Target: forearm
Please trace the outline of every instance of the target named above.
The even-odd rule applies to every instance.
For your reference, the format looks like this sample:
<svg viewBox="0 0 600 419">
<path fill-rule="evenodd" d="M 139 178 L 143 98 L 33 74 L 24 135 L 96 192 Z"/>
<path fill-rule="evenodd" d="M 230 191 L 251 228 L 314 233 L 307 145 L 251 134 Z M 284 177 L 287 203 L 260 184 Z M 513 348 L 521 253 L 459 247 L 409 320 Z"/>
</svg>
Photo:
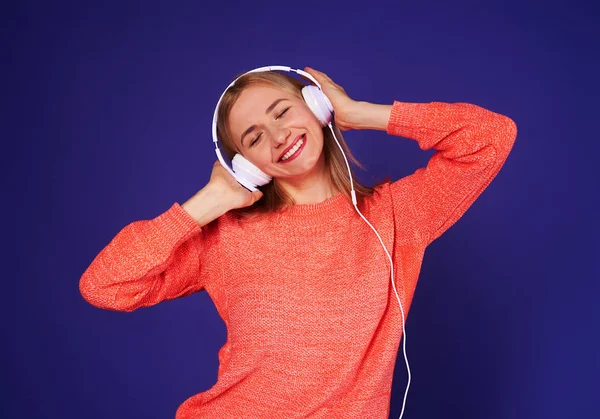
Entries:
<svg viewBox="0 0 600 419">
<path fill-rule="evenodd" d="M 359 130 L 364 130 L 368 129 L 373 130 L 379 130 L 386 131 L 390 117 L 392 105 L 387 105 L 375 104 L 363 101 L 357 102 L 351 112 L 350 120 L 352 121 L 352 129 Z"/>
<path fill-rule="evenodd" d="M 185 202 L 181 206 L 196 222 L 200 227 L 204 226 L 225 213 L 229 210 L 224 204 L 221 195 L 217 190 L 209 185 L 206 186 Z"/>
</svg>

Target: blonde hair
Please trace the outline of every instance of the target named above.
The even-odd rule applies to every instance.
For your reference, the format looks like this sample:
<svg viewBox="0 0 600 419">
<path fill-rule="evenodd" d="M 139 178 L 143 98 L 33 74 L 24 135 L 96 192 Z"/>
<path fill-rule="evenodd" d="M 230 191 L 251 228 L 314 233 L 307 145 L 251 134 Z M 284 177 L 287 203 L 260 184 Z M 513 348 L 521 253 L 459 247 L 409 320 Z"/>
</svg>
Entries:
<svg viewBox="0 0 600 419">
<path fill-rule="evenodd" d="M 227 90 L 223 97 L 219 106 L 217 121 L 217 134 L 222 146 L 222 150 L 230 160 L 240 151 L 232 139 L 228 124 L 230 112 L 243 90 L 251 86 L 264 85 L 278 88 L 302 99 L 301 89 L 306 85 L 300 81 L 285 74 L 274 72 L 257 72 L 247 74 L 239 78 L 234 85 Z M 325 165 L 328 170 L 329 177 L 334 186 L 349 199 L 351 199 L 350 179 L 344 158 L 328 127 L 323 127 L 324 143 L 323 150 L 325 161 Z M 258 213 L 273 212 L 295 204 L 292 198 L 279 186 L 276 178 L 271 182 L 259 188 L 264 196 L 251 206 L 230 211 L 242 217 L 252 216 Z M 354 172 L 351 167 L 352 177 L 357 198 L 358 204 L 361 205 L 364 198 L 373 194 L 376 189 L 361 184 L 355 179 Z M 364 168 L 352 154 L 347 145 L 339 129 L 334 122 L 333 127 L 335 134 L 349 161 L 364 170 Z"/>
</svg>

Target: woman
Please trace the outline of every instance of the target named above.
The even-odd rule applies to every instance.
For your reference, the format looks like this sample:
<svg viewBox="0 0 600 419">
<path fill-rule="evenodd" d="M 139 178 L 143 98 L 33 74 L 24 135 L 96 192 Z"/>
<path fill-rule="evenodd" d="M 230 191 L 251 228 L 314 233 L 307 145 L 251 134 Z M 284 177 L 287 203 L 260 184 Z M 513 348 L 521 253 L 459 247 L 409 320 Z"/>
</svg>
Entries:
<svg viewBox="0 0 600 419">
<path fill-rule="evenodd" d="M 99 308 L 130 311 L 205 290 L 209 293 L 228 329 L 227 343 L 220 349 L 218 379 L 213 388 L 189 398 L 178 408 L 176 418 L 388 418 L 393 372 L 402 331 L 402 314 L 391 290 L 389 265 L 379 243 L 369 226 L 359 217 L 349 199 L 349 176 L 331 135 L 322 128 L 299 94 L 303 84 L 287 75 L 272 72 L 246 74 L 225 94 L 219 109 L 218 132 L 227 154 L 240 153 L 274 180 L 254 193 L 242 187 L 217 161 L 208 184 L 182 205 L 176 203 L 155 219 L 136 221 L 122 229 L 94 260 L 79 281 L 83 298 Z M 394 280 L 406 315 L 411 304 L 425 248 L 455 223 L 466 211 L 501 169 L 516 138 L 516 125 L 510 118 L 468 103 L 411 103 L 395 101 L 392 105 L 380 105 L 352 100 L 327 74 L 305 68 L 319 83 L 335 109 L 335 123 L 339 129 L 374 129 L 415 140 L 421 149 L 437 149 L 426 166 L 409 176 L 371 188 L 355 185 L 362 213 L 377 230 L 394 261 Z"/>
</svg>

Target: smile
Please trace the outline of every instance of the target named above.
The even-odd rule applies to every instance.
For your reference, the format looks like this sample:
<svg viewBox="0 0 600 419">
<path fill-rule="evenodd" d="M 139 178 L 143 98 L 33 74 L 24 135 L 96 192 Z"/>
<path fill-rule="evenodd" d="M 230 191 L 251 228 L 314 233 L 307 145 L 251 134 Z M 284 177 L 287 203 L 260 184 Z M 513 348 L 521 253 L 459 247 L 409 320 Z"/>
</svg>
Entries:
<svg viewBox="0 0 600 419">
<path fill-rule="evenodd" d="M 304 134 L 298 138 L 298 139 L 284 155 L 280 158 L 279 163 L 286 163 L 296 158 L 302 151 L 306 143 L 306 134 Z"/>
</svg>

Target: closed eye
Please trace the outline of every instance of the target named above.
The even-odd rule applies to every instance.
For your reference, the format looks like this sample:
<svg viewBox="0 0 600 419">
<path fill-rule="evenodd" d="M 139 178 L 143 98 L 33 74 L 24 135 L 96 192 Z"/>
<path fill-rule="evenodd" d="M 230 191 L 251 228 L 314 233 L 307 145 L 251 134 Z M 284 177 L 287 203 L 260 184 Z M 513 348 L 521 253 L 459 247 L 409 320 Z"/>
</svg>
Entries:
<svg viewBox="0 0 600 419">
<path fill-rule="evenodd" d="M 250 147 L 252 147 L 257 143 L 259 139 L 262 135 L 262 133 L 260 134 L 250 143 Z"/>
<path fill-rule="evenodd" d="M 290 107 L 286 108 L 277 116 L 277 120 L 278 119 L 284 115 L 290 108 Z"/>
<path fill-rule="evenodd" d="M 250 143 L 250 147 L 253 147 L 258 141 L 262 135 L 262 133 L 261 133 Z M 278 119 L 284 115 L 290 108 L 291 107 L 287 107 L 278 115 L 276 119 Z"/>
</svg>

